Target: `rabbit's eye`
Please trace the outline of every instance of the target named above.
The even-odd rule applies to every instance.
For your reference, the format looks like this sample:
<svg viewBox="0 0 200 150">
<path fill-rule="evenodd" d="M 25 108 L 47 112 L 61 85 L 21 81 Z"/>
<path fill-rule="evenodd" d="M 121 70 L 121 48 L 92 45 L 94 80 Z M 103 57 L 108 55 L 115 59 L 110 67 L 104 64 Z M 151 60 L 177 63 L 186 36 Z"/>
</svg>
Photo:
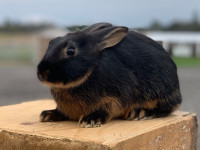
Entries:
<svg viewBox="0 0 200 150">
<path fill-rule="evenodd" d="M 68 48 L 67 51 L 67 55 L 70 55 L 71 56 L 75 54 L 75 49 L 73 48 Z"/>
</svg>

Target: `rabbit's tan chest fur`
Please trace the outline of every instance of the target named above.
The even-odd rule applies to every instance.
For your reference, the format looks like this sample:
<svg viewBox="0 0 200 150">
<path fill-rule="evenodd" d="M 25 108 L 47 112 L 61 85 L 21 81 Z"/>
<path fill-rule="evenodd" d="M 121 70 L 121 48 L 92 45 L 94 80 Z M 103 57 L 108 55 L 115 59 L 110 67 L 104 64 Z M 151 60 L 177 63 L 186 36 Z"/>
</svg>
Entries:
<svg viewBox="0 0 200 150">
<path fill-rule="evenodd" d="M 51 93 L 55 100 L 57 104 L 57 108 L 59 111 L 70 119 L 73 120 L 79 120 L 79 119 L 81 115 L 85 115 L 91 113 L 93 111 L 92 107 L 88 107 L 88 105 L 78 97 L 73 95 L 73 96 L 69 93 L 67 89 L 57 88 L 52 88 L 51 91 Z"/>
<path fill-rule="evenodd" d="M 59 111 L 66 116 L 71 120 L 79 120 L 80 117 L 86 115 L 87 115 L 102 107 L 108 111 L 106 112 L 109 112 L 111 118 L 115 118 L 117 117 L 124 116 L 125 115 L 127 110 L 123 108 L 119 102 L 119 99 L 115 97 L 110 97 L 104 96 L 106 97 L 99 98 L 98 102 L 89 104 L 84 102 L 84 96 L 82 99 L 80 96 L 76 95 L 71 95 L 68 91 L 67 89 L 57 88 L 52 88 L 51 91 L 51 93 L 55 100 L 57 104 L 57 110 Z"/>
</svg>

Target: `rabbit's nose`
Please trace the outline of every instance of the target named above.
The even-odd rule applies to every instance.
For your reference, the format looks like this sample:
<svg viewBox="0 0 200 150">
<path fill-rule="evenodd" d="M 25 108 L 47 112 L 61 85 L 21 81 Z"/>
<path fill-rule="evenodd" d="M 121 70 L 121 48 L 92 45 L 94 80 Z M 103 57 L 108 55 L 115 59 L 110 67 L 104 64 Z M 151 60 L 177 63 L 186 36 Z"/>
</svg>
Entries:
<svg viewBox="0 0 200 150">
<path fill-rule="evenodd" d="M 47 70 L 41 73 L 38 71 L 37 72 L 38 77 L 40 81 L 46 81 L 49 73 L 49 70 Z"/>
</svg>

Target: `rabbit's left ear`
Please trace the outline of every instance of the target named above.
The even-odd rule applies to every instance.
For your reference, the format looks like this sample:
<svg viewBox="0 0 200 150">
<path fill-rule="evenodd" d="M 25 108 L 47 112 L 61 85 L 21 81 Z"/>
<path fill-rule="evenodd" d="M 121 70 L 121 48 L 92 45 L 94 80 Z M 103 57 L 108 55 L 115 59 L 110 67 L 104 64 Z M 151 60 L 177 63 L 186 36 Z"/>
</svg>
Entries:
<svg viewBox="0 0 200 150">
<path fill-rule="evenodd" d="M 97 31 L 105 28 L 110 27 L 113 25 L 109 23 L 105 23 L 101 22 L 103 23 L 97 23 L 90 26 L 82 30 L 83 32 L 88 33 L 96 32 Z"/>
<path fill-rule="evenodd" d="M 128 28 L 126 27 L 110 27 L 97 31 L 91 35 L 97 40 L 97 45 L 100 50 L 102 50 L 106 48 L 111 47 L 117 44 L 126 36 L 128 32 Z"/>
</svg>

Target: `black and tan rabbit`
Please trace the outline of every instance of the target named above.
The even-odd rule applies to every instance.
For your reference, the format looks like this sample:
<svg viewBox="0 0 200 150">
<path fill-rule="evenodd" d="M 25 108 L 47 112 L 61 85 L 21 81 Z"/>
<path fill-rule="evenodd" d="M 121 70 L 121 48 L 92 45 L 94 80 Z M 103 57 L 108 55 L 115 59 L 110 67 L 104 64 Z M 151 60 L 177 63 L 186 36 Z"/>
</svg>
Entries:
<svg viewBox="0 0 200 150">
<path fill-rule="evenodd" d="M 166 116 L 178 108 L 182 101 L 180 92 L 176 66 L 168 54 L 161 45 L 149 38 L 133 31 L 128 31 L 128 27 L 114 26 L 108 23 L 97 23 L 83 30 L 68 34 L 62 37 L 58 37 L 50 41 L 49 46 L 42 60 L 38 66 L 38 77 L 41 82 L 49 86 L 53 97 L 58 105 L 55 110 L 46 110 L 41 113 L 40 120 L 41 122 L 69 120 L 79 120 L 79 127 L 96 127 L 100 126 L 107 121 L 113 118 L 121 118 L 131 120 L 137 120 L 149 118 Z"/>
</svg>

